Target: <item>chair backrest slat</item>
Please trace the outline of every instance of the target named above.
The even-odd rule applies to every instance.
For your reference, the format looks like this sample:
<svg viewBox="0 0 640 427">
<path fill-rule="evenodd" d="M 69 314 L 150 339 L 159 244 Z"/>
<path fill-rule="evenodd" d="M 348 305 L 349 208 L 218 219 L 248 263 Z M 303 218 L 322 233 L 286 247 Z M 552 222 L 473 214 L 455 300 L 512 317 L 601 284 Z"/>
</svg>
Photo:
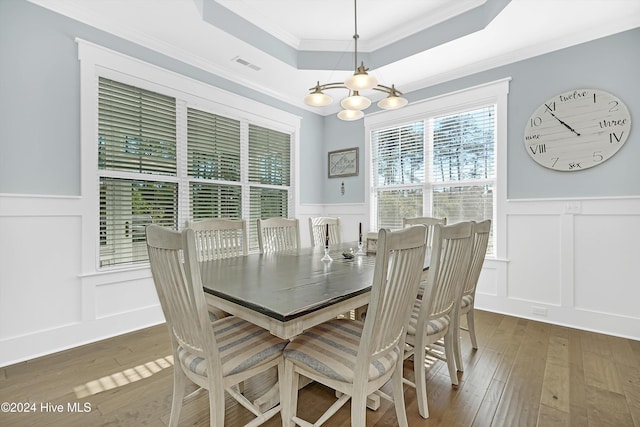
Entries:
<svg viewBox="0 0 640 427">
<path fill-rule="evenodd" d="M 311 242 L 312 247 L 325 246 L 326 234 L 326 226 L 329 225 L 329 245 L 334 245 L 342 243 L 340 217 L 309 217 L 309 226 Z"/>
<path fill-rule="evenodd" d="M 411 218 L 403 218 L 403 228 L 413 225 L 422 224 L 427 227 L 427 247 L 431 247 L 432 245 L 434 230 L 435 225 L 439 224 L 442 225 L 447 225 L 447 217 L 440 218 L 432 217 L 413 217 Z"/>
<path fill-rule="evenodd" d="M 210 218 L 202 220 L 188 222 L 187 226 L 195 231 L 195 236 L 196 251 L 198 255 L 198 261 L 206 261 L 247 255 L 248 251 L 247 241 L 246 222 L 243 220 L 239 220 L 216 218 Z"/>
<path fill-rule="evenodd" d="M 391 232 L 383 229 L 379 231 L 375 268 L 370 302 L 368 308 L 358 355 L 357 369 L 367 369 L 370 359 L 379 357 L 391 351 L 403 351 L 397 347 L 399 343 L 403 343 L 413 300 L 415 299 L 423 267 L 426 247 L 426 226 L 420 225 L 413 227 Z"/>
<path fill-rule="evenodd" d="M 471 253 L 471 259 L 464 286 L 463 295 L 471 295 L 475 294 L 475 291 L 485 258 L 490 234 L 491 220 L 485 220 L 475 224 L 474 227 L 473 241 Z"/>
<path fill-rule="evenodd" d="M 452 314 L 456 301 L 460 297 L 469 265 L 474 223 L 470 222 L 463 222 L 448 226 L 436 225 L 434 231 L 432 249 L 429 268 L 426 277 L 426 289 L 422 296 L 421 310 L 418 322 L 419 327 L 425 326 L 429 320 Z"/>
<path fill-rule="evenodd" d="M 275 252 L 287 250 L 298 249 L 300 246 L 299 219 L 278 218 L 257 219 L 258 240 L 261 253 Z"/>
</svg>

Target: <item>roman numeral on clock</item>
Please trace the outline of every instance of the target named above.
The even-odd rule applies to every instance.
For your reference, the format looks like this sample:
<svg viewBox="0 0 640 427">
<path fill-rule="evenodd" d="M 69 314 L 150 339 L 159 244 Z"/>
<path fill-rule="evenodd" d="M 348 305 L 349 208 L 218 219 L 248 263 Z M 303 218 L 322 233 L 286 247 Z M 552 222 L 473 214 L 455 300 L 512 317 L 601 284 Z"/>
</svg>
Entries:
<svg viewBox="0 0 640 427">
<path fill-rule="evenodd" d="M 620 136 L 619 136 L 612 132 L 612 133 L 609 134 L 610 143 L 619 142 L 621 141 L 624 134 L 624 132 L 622 132 Z"/>
<path fill-rule="evenodd" d="M 539 144 L 535 145 L 529 146 L 529 148 L 534 155 L 537 154 L 541 154 L 546 152 L 546 144 Z"/>
</svg>

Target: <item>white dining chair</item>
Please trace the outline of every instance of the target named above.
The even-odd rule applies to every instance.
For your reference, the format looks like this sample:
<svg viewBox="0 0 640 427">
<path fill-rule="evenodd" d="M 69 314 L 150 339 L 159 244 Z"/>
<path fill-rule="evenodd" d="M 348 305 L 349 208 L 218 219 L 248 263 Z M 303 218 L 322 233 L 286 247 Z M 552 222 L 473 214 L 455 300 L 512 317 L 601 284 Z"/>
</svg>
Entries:
<svg viewBox="0 0 640 427">
<path fill-rule="evenodd" d="M 258 242 L 261 253 L 265 253 L 278 251 L 289 250 L 300 248 L 300 241 L 299 220 L 279 217 L 263 219 L 257 219 Z"/>
<path fill-rule="evenodd" d="M 246 256 L 248 252 L 246 221 L 238 219 L 208 218 L 205 219 L 187 222 L 187 227 L 194 230 L 197 259 L 199 262 L 239 256 Z M 211 320 L 216 320 L 228 315 L 225 311 L 211 305 L 210 304 L 209 309 Z"/>
<path fill-rule="evenodd" d="M 210 322 L 197 260 L 194 230 L 188 229 L 178 232 L 150 224 L 146 229 L 147 246 L 153 279 L 169 331 L 174 361 L 174 375 L 173 394 L 169 426 L 177 426 L 184 400 L 191 396 L 184 397 L 188 380 L 209 392 L 210 425 L 223 427 L 225 417 L 225 392 L 256 416 L 250 425 L 259 425 L 276 415 L 280 410 L 280 404 L 263 412 L 238 391 L 238 384 L 255 375 L 276 367 L 281 379 L 283 363 L 282 352 L 287 342 L 272 335 L 266 330 L 233 316 Z"/>
<path fill-rule="evenodd" d="M 485 258 L 490 234 L 491 224 L 491 220 L 485 220 L 474 224 L 471 257 L 466 276 L 464 280 L 461 298 L 458 299 L 458 314 L 456 317 L 458 324 L 455 330 L 457 335 L 454 341 L 456 345 L 455 352 L 455 357 L 457 370 L 464 371 L 460 347 L 460 330 L 459 321 L 460 317 L 466 315 L 468 331 L 472 345 L 472 348 L 477 349 L 478 347 L 475 329 L 474 310 L 476 290 L 479 278 Z"/>
<path fill-rule="evenodd" d="M 329 246 L 342 243 L 341 232 L 341 223 L 339 217 L 309 217 L 309 223 L 310 239 L 312 247 L 324 247 L 326 240 L 326 235 L 327 227 L 328 225 L 329 237 Z"/>
<path fill-rule="evenodd" d="M 452 225 L 435 225 L 429 267 L 426 273 L 426 280 L 419 285 L 423 288 L 422 293 L 415 299 L 408 327 L 406 341 L 408 345 L 404 358 L 413 357 L 415 381 L 404 380 L 406 383 L 416 388 L 419 413 L 424 419 L 429 417 L 426 388 L 426 369 L 425 362 L 427 347 L 444 337 L 445 357 L 452 384 L 458 384 L 455 360 L 454 339 L 456 335 L 455 311 L 457 300 L 461 296 L 462 284 L 469 264 L 473 226 L 472 222 L 463 222 Z"/>
<path fill-rule="evenodd" d="M 412 302 L 415 298 L 424 262 L 426 227 L 417 226 L 393 232 L 383 229 L 379 231 L 377 254 L 368 313 L 364 322 L 344 319 L 333 319 L 306 331 L 292 340 L 285 350 L 285 373 L 281 388 L 283 426 L 288 427 L 295 424 L 308 426 L 312 424 L 297 417 L 298 382 L 301 375 L 332 388 L 342 394 L 313 425 L 318 426 L 326 422 L 347 402 L 351 400 L 351 427 L 365 427 L 367 396 L 373 393 L 394 401 L 398 426 L 407 426 L 402 379 L 402 359 L 406 329 Z M 393 397 L 387 395 L 378 389 L 391 379 Z"/>
</svg>

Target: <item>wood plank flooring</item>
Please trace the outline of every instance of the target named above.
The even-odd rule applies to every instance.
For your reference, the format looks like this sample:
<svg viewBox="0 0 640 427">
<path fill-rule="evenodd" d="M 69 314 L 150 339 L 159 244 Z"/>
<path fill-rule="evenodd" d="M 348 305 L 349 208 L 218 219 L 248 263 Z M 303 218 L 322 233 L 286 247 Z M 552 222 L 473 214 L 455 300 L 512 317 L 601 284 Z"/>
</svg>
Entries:
<svg viewBox="0 0 640 427">
<path fill-rule="evenodd" d="M 427 375 L 430 418 L 426 421 L 418 415 L 415 390 L 405 387 L 405 398 L 410 426 L 543 426 L 640 427 L 640 342 L 583 331 L 478 310 L 475 315 L 480 350 L 472 351 L 467 333 L 461 334 L 465 371 L 459 374 L 460 384 L 457 388 L 451 386 L 444 361 L 432 361 Z M 0 402 L 13 402 L 11 409 L 31 412 L 15 413 L 0 412 L 0 426 L 162 426 L 168 424 L 172 387 L 172 360 L 165 324 L 0 369 Z M 334 399 L 333 391 L 312 383 L 300 392 L 299 415 L 314 420 Z M 186 403 L 180 422 L 182 426 L 207 426 L 209 421 L 207 395 L 203 393 Z M 367 426 L 394 426 L 397 422 L 392 404 L 383 400 L 378 411 L 367 411 Z M 251 417 L 229 398 L 227 402 L 227 425 L 233 426 L 245 424 Z M 254 380 L 245 387 L 246 393 L 257 397 L 276 379 L 274 373 Z M 349 426 L 348 404 L 328 422 L 327 426 Z M 276 416 L 265 426 L 280 426 L 280 417 Z M 405 370 L 412 376 L 413 363 L 405 362 Z"/>
</svg>

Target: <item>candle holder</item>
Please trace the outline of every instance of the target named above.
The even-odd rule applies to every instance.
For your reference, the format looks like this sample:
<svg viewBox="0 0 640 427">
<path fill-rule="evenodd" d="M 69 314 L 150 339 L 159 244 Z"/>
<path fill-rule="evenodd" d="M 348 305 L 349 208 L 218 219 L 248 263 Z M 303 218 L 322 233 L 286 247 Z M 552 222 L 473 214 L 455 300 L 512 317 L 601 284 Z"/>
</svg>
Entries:
<svg viewBox="0 0 640 427">
<path fill-rule="evenodd" d="M 325 262 L 329 262 L 333 260 L 331 256 L 329 254 L 329 247 L 327 246 L 325 246 L 324 251 L 324 255 L 321 259 L 321 261 Z"/>
<path fill-rule="evenodd" d="M 362 224 L 360 221 L 359 226 L 358 246 L 358 251 L 354 254 L 357 256 L 363 256 L 367 253 L 363 250 L 363 241 L 362 228 Z"/>
</svg>

